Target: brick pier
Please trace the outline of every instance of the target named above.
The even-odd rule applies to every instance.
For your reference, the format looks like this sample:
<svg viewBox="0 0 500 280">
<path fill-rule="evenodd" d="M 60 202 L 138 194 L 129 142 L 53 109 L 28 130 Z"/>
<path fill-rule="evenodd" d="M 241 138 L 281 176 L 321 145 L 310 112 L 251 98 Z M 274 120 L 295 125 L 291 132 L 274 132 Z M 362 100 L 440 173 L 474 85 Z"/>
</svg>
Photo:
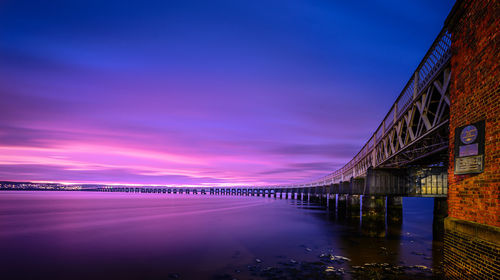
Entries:
<svg viewBox="0 0 500 280">
<path fill-rule="evenodd" d="M 500 14 L 500 2 L 493 0 L 476 1 L 468 0 L 458 1 L 445 23 L 452 35 L 452 45 L 450 99 L 450 137 L 448 181 L 448 210 L 449 217 L 445 219 L 444 252 L 445 272 L 447 279 L 500 279 L 500 207 L 499 203 L 500 185 L 500 99 L 499 84 L 500 36 L 499 32 Z M 474 123 L 479 121 L 485 121 L 484 154 L 484 172 L 477 174 L 456 175 L 454 146 L 455 136 L 455 128 Z"/>
</svg>

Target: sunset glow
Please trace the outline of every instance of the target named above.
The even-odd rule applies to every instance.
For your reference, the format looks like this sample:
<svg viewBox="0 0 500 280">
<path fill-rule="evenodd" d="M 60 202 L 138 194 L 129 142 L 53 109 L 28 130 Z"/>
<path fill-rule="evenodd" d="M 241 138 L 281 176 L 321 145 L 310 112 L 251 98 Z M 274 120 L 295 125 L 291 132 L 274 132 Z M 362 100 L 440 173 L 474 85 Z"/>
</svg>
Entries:
<svg viewBox="0 0 500 280">
<path fill-rule="evenodd" d="M 409 6 L 368 3 L 359 11 L 358 4 L 299 1 L 194 1 L 155 1 L 145 4 L 141 1 L 49 1 L 26 4 L 22 1 L 1 1 L 0 6 L 0 180 L 94 183 L 182 185 L 260 185 L 289 183 L 323 175 L 340 167 L 352 158 L 370 137 L 432 42 L 452 4 L 448 1 L 417 1 Z"/>
</svg>

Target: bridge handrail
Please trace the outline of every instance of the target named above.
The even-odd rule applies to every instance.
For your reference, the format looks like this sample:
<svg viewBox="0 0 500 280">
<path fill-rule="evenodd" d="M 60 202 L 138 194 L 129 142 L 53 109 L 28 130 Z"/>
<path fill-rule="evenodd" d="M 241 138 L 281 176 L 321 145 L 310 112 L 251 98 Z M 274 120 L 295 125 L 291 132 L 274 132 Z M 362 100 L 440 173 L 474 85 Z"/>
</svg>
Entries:
<svg viewBox="0 0 500 280">
<path fill-rule="evenodd" d="M 451 55 L 450 46 L 451 48 L 451 35 L 445 27 L 440 32 L 408 81 L 385 116 L 382 122 L 361 149 L 347 164 L 331 173 L 316 179 L 296 184 L 281 186 L 284 187 L 298 187 L 306 185 L 313 185 L 320 182 L 324 183 L 331 182 L 336 178 L 350 171 L 353 167 L 370 154 L 377 145 L 390 130 L 390 129 L 403 114 L 415 98 L 421 94 L 421 92 L 438 72 L 445 63 L 447 63 Z"/>
</svg>

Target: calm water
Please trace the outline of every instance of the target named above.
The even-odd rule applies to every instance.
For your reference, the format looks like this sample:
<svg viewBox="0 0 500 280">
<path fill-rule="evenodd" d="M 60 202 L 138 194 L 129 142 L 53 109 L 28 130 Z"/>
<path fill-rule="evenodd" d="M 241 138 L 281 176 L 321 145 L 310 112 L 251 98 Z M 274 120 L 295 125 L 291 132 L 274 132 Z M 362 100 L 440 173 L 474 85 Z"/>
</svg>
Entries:
<svg viewBox="0 0 500 280">
<path fill-rule="evenodd" d="M 301 201 L 258 197 L 230 196 L 69 192 L 40 192 L 2 191 L 0 195 L 0 271 L 10 279 L 258 279 L 355 278 L 361 275 L 349 271 L 370 271 L 369 277 L 378 277 L 381 271 L 403 270 L 398 276 L 429 278 L 433 275 L 431 270 L 413 265 L 421 265 L 431 268 L 440 262 L 439 244 L 432 242 L 432 222 L 433 200 L 424 198 L 404 198 L 403 225 L 389 226 L 385 237 L 363 237 L 359 219 L 340 219 L 316 205 Z"/>
</svg>

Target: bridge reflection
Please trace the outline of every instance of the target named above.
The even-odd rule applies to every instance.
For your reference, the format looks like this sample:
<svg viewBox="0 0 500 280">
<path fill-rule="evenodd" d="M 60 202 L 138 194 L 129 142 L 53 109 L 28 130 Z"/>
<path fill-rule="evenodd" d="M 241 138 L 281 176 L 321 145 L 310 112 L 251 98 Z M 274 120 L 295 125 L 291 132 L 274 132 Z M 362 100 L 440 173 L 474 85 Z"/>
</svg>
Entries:
<svg viewBox="0 0 500 280">
<path fill-rule="evenodd" d="M 321 207 L 334 219 L 348 222 L 352 225 L 360 225 L 362 233 L 366 236 L 374 237 L 395 236 L 400 235 L 403 218 L 403 197 L 399 195 L 367 195 L 340 193 L 334 193 L 334 191 L 351 191 L 352 188 L 337 189 L 324 187 L 306 188 L 282 188 L 278 189 L 262 188 L 239 188 L 219 187 L 207 188 L 182 187 L 148 188 L 108 187 L 104 187 L 96 190 L 104 192 L 138 193 L 149 194 L 205 195 L 212 196 L 250 196 L 275 199 L 289 199 L 299 203 L 315 204 Z M 447 214 L 447 203 L 446 198 L 436 197 L 434 205 L 434 230 L 436 238 L 443 235 L 443 221 Z"/>
</svg>

